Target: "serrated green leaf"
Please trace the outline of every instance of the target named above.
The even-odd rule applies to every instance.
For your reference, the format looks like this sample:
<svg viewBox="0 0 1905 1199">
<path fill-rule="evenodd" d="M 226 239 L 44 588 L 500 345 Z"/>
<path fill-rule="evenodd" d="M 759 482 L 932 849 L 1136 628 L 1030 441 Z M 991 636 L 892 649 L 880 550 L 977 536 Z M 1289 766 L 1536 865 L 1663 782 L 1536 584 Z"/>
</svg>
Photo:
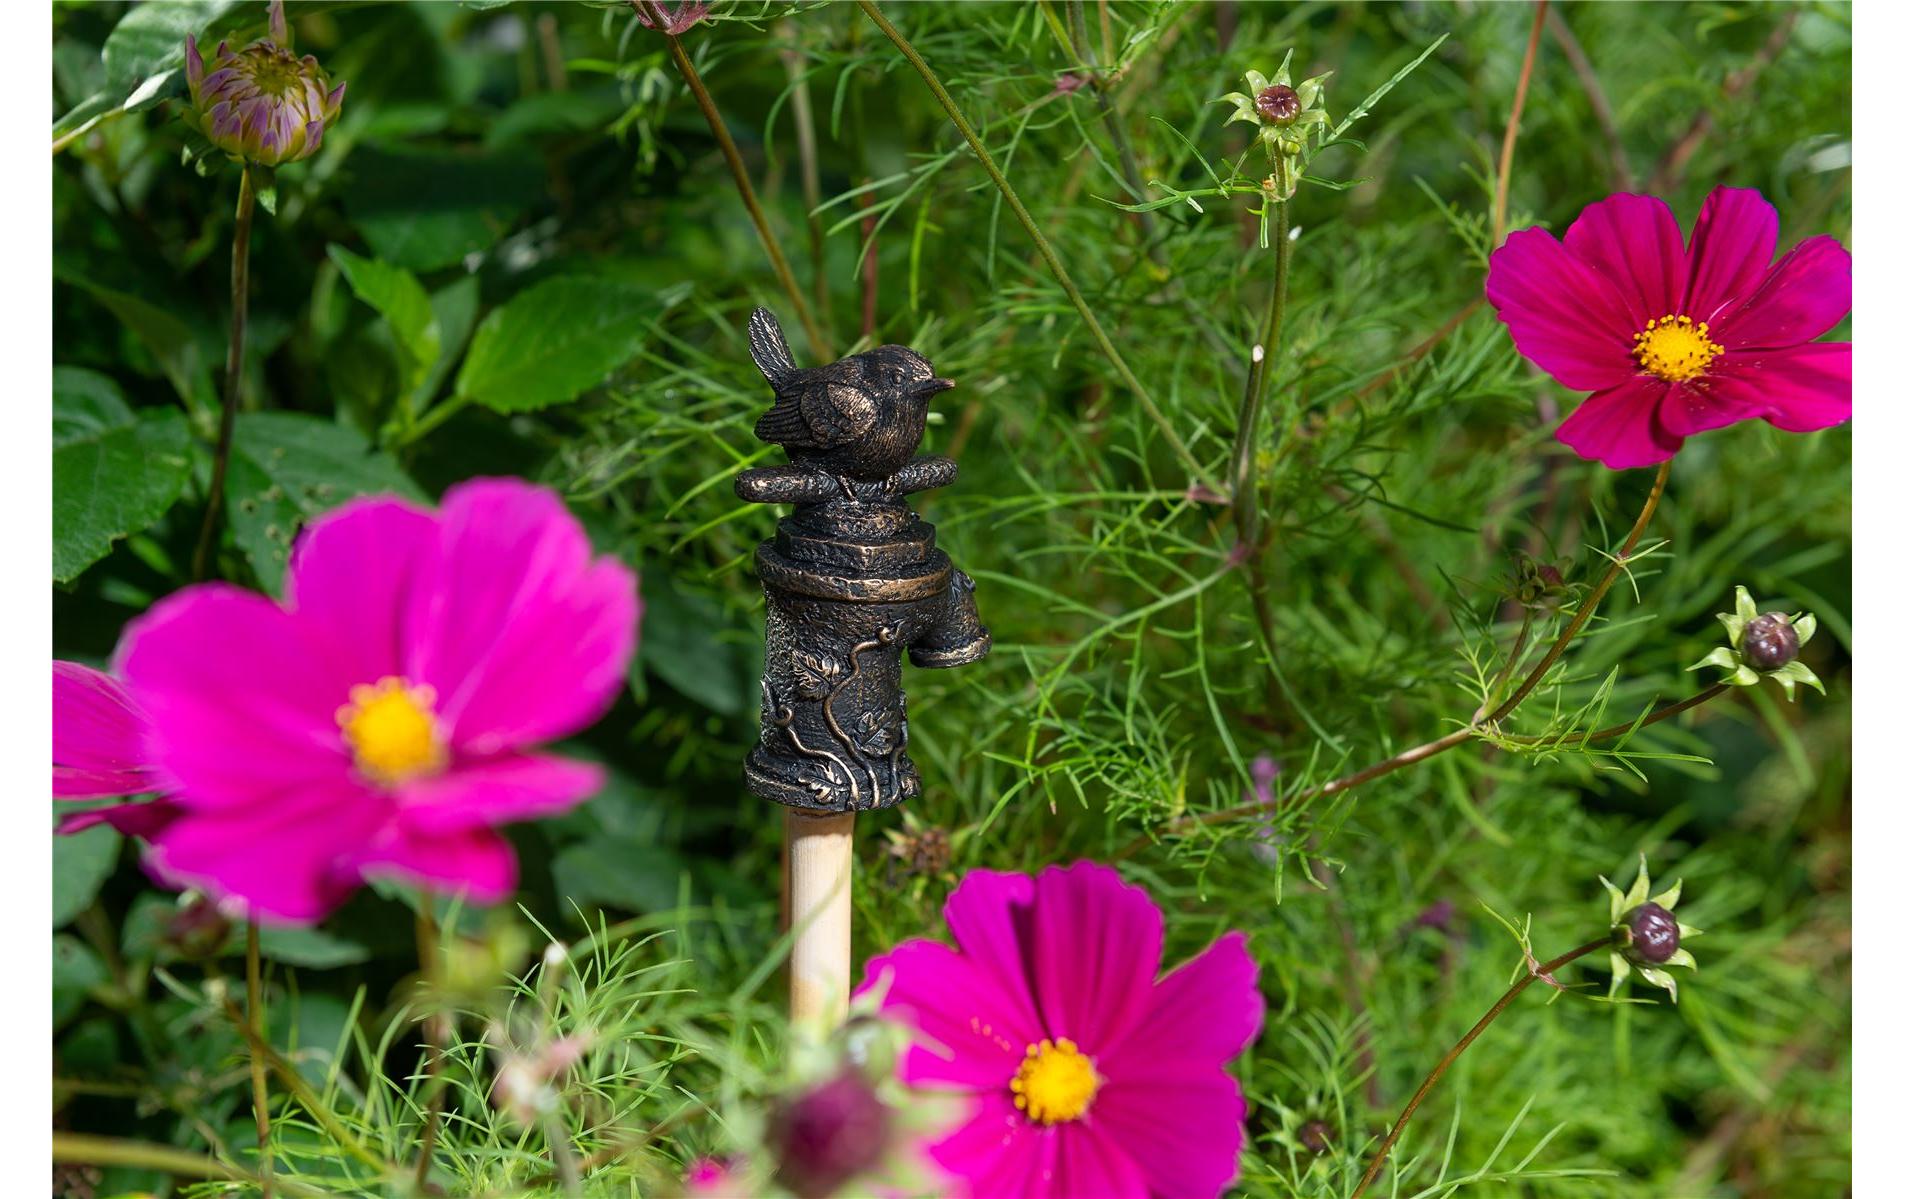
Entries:
<svg viewBox="0 0 1905 1199">
<path fill-rule="evenodd" d="M 305 520 L 359 495 L 389 492 L 421 503 L 426 498 L 391 457 L 375 451 L 359 432 L 323 419 L 300 413 L 243 413 L 237 420 L 226 486 L 226 503 L 233 539 L 247 557 L 263 588 L 277 592 L 291 545 Z"/>
<path fill-rule="evenodd" d="M 53 927 L 57 928 L 68 923 L 91 905 L 100 887 L 111 874 L 116 863 L 122 839 L 120 834 L 110 827 L 102 824 L 72 835 L 54 835 L 52 872 L 53 910 Z"/>
<path fill-rule="evenodd" d="M 440 350 L 440 330 L 430 296 L 413 273 L 398 266 L 354 254 L 340 245 L 332 244 L 328 252 L 356 296 L 379 313 L 387 323 L 404 359 L 404 388 L 407 393 L 418 387 L 438 358 Z"/>
<path fill-rule="evenodd" d="M 457 393 L 498 412 L 527 412 L 571 400 L 599 383 L 643 346 L 651 321 L 664 310 L 669 300 L 637 287 L 594 278 L 567 276 L 546 280 L 515 297 L 485 318 L 475 335 L 457 380 Z"/>
<path fill-rule="evenodd" d="M 170 509 L 190 477 L 190 435 L 182 414 L 172 409 L 134 413 L 111 378 L 82 368 L 55 367 L 53 383 L 53 578 L 60 582 L 70 581 L 108 553 L 116 540 L 149 527 Z"/>
</svg>

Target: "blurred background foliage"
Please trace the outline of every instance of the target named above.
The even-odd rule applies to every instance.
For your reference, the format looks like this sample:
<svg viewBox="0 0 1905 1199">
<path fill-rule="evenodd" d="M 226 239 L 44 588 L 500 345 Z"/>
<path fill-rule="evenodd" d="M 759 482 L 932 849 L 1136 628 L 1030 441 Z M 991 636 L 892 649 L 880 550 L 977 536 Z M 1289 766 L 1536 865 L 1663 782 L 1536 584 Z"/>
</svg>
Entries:
<svg viewBox="0 0 1905 1199">
<path fill-rule="evenodd" d="M 1255 571 L 1232 569 L 1228 510 L 1186 498 L 1187 480 L 920 79 L 853 5 L 726 2 L 680 35 L 732 133 L 832 353 L 904 341 L 958 380 L 925 447 L 960 459 L 958 485 L 920 498 L 954 559 L 972 573 L 998 648 L 980 668 L 908 676 L 925 798 L 861 820 L 855 959 L 939 926 L 937 908 L 958 872 L 1116 855 L 1170 912 L 1170 961 L 1237 927 L 1263 962 L 1272 1020 L 1240 1069 L 1253 1104 L 1244 1191 L 1344 1196 L 1403 1096 L 1519 968 L 1516 938 L 1487 912 L 1529 916 L 1544 957 L 1598 934 L 1601 875 L 1687 876 L 1686 916 L 1710 932 L 1678 1007 L 1523 1001 L 1456 1069 L 1417 1119 L 1397 1159 L 1397 1194 L 1813 1196 L 1849 1189 L 1850 455 L 1846 430 L 1792 438 L 1754 423 L 1695 438 L 1680 456 L 1646 557 L 1512 725 L 1530 735 L 1585 717 L 1610 724 L 1684 696 L 1739 582 L 1768 606 L 1817 611 L 1823 633 L 1806 652 L 1829 697 L 1740 693 L 1649 729 L 1619 753 L 1517 755 L 1472 745 L 1334 798 L 1188 834 L 1174 819 L 1246 801 L 1259 755 L 1278 762 L 1286 796 L 1466 722 L 1522 618 L 1505 594 L 1522 553 L 1590 582 L 1638 509 L 1648 480 L 1578 461 L 1549 434 L 1575 400 L 1520 359 L 1481 298 L 1500 149 L 1534 13 L 1525 3 L 895 4 L 888 10 L 972 120 L 1132 366 L 1211 478 L 1223 477 L 1271 266 L 1244 196 L 1128 213 L 1245 149 L 1217 97 L 1293 50 L 1297 78 L 1325 71 L 1335 117 L 1448 35 L 1313 171 L 1294 201 L 1290 311 L 1256 446 L 1267 540 Z M 467 1005 L 436 1182 L 457 1195 L 548 1185 L 565 1155 L 613 1194 L 644 1193 L 695 1153 L 747 1149 L 758 1105 L 783 1076 L 773 1012 L 780 813 L 740 791 L 740 761 L 755 736 L 760 600 L 747 562 L 776 516 L 733 497 L 732 476 L 769 455 L 749 431 L 768 397 L 739 336 L 752 305 L 778 309 L 801 362 L 823 358 L 792 316 L 716 144 L 655 33 L 623 6 L 556 3 L 309 3 L 289 5 L 298 44 L 349 85 L 343 116 L 313 160 L 284 168 L 253 236 L 252 342 L 218 573 L 272 590 L 300 521 L 365 490 L 430 496 L 472 474 L 517 473 L 562 489 L 599 545 L 639 567 L 647 613 L 626 699 L 576 748 L 612 768 L 610 789 L 568 817 L 510 830 L 525 863 L 520 913 L 461 914 L 540 1028 L 595 1035 L 548 1124 L 519 1129 L 488 1101 L 515 1020 L 491 993 Z M 55 4 L 55 652 L 103 663 L 127 620 L 189 579 L 222 367 L 235 170 L 187 163 L 178 44 L 263 31 L 263 3 Z M 1756 186 L 1782 210 L 1782 249 L 1815 232 L 1850 240 L 1849 7 L 1706 3 L 1554 5 L 1535 62 L 1508 193 L 1509 224 L 1564 228 L 1582 206 L 1616 189 L 1654 191 L 1690 220 L 1712 185 Z M 237 945 L 211 915 L 151 886 L 115 833 L 55 841 L 55 1122 L 246 1162 L 252 1140 L 242 1040 L 221 1013 Z M 323 1189 L 405 1156 L 417 1138 L 415 949 L 396 888 L 361 896 L 319 930 L 268 934 L 273 1038 L 316 1091 L 279 1098 L 280 1167 Z M 546 937 L 574 950 L 559 979 L 519 974 Z M 157 1171 L 111 1166 L 101 1192 L 173 1186 Z"/>
</svg>

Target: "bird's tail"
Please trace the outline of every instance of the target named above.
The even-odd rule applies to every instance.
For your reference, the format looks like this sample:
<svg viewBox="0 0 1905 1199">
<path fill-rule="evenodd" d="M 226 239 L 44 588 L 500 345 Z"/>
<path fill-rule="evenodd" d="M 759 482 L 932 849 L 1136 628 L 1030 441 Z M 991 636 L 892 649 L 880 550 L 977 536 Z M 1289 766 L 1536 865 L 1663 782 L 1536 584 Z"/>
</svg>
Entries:
<svg viewBox="0 0 1905 1199">
<path fill-rule="evenodd" d="M 748 338 L 752 358 L 767 381 L 778 390 L 784 382 L 796 369 L 792 356 L 780 327 L 774 316 L 766 308 L 756 307 L 748 320 Z"/>
</svg>

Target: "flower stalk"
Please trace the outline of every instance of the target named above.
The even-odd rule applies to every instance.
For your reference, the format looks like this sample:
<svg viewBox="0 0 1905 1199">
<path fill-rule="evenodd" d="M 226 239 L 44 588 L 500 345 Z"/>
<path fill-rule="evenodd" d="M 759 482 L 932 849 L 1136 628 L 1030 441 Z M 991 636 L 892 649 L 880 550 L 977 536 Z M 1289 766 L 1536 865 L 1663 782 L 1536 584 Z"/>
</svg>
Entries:
<svg viewBox="0 0 1905 1199">
<path fill-rule="evenodd" d="M 207 503 L 194 555 L 193 572 L 194 581 L 206 580 L 223 500 L 224 487 L 235 428 L 235 420 L 241 396 L 245 342 L 247 333 L 249 278 L 249 248 L 256 197 L 252 165 L 246 162 L 241 168 L 232 247 L 231 286 L 232 309 L 219 429 L 215 448 Z"/>
<path fill-rule="evenodd" d="M 662 34 L 674 64 L 698 106 L 727 163 L 743 203 L 777 277 L 805 331 L 817 357 L 832 357 L 831 345 L 798 284 L 779 241 L 772 228 L 754 190 L 741 154 L 708 90 L 675 32 L 671 30 L 668 17 L 653 0 L 635 0 L 635 9 Z"/>
<path fill-rule="evenodd" d="M 258 1143 L 260 1184 L 262 1199 L 272 1199 L 274 1191 L 270 1142 L 270 1125 L 267 1065 L 257 1046 L 265 1042 L 261 958 L 260 929 L 255 919 L 247 922 L 246 955 L 247 1024 L 252 1035 L 249 1058 L 253 1111 Z"/>
<path fill-rule="evenodd" d="M 874 0 L 858 0 L 861 8 L 921 77 L 967 143 L 1040 254 L 1118 376 L 1132 392 L 1162 438 L 1185 469 L 1189 484 L 1208 486 L 1203 467 L 1165 418 L 1164 413 L 1121 355 L 1022 200 L 1010 184 L 959 107 L 918 52 L 891 23 Z"/>
<path fill-rule="evenodd" d="M 1455 1061 L 1532 982 L 1547 976 L 1578 959 L 1613 944 L 1612 934 L 1591 941 L 1553 959 L 1535 966 L 1519 977 L 1495 1003 L 1447 1052 L 1420 1085 L 1377 1150 L 1350 1199 L 1361 1199 L 1374 1180 L 1401 1133 L 1421 1103 Z"/>
</svg>

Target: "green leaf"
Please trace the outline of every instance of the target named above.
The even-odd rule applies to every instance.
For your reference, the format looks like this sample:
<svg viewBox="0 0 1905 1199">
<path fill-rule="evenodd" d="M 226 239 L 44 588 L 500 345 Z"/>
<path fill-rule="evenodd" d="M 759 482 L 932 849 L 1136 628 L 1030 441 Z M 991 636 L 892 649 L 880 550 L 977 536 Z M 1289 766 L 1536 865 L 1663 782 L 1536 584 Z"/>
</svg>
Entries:
<svg viewBox="0 0 1905 1199">
<path fill-rule="evenodd" d="M 211 358 L 199 330 L 171 310 L 136 296 L 55 269 L 56 279 L 63 279 L 85 290 L 143 344 L 189 410 L 210 410 L 215 400 L 211 380 Z"/>
<path fill-rule="evenodd" d="M 743 716 L 757 701 L 758 670 L 739 640 L 721 639 L 717 633 L 735 627 L 719 603 L 703 593 L 687 590 L 660 570 L 644 570 L 642 582 L 643 613 L 640 643 L 632 674 L 652 673 L 689 698 L 724 716 Z M 750 632 L 748 646 L 757 644 Z"/>
<path fill-rule="evenodd" d="M 53 1023 L 56 1029 L 76 1015 L 84 1003 L 91 988 L 107 981 L 108 971 L 99 956 L 83 942 L 67 933 L 54 935 L 52 949 L 52 991 Z"/>
<path fill-rule="evenodd" d="M 551 867 L 559 897 L 640 913 L 668 910 L 675 905 L 679 897 L 679 878 L 686 866 L 677 854 L 659 846 L 591 840 L 572 845 L 558 853 Z"/>
<path fill-rule="evenodd" d="M 55 367 L 53 385 L 53 578 L 60 582 L 70 581 L 109 552 L 114 541 L 150 527 L 176 502 L 190 475 L 190 438 L 183 415 L 173 410 L 134 413 L 111 378 L 83 368 Z"/>
<path fill-rule="evenodd" d="M 440 332 L 431 299 L 415 275 L 401 267 L 356 255 L 334 243 L 328 250 L 357 297 L 384 317 L 404 358 L 406 392 L 417 387 L 440 354 Z"/>
<path fill-rule="evenodd" d="M 426 498 L 391 457 L 375 451 L 356 430 L 301 413 L 245 413 L 238 416 L 227 480 L 226 501 L 233 538 L 246 555 L 263 588 L 277 591 L 294 537 L 305 520 L 359 495 L 390 492 L 418 502 Z"/>
<path fill-rule="evenodd" d="M 316 969 L 334 968 L 366 961 L 372 956 L 369 948 L 355 941 L 315 928 L 267 926 L 260 929 L 260 952 L 269 959 L 291 965 Z"/>
<path fill-rule="evenodd" d="M 540 157 L 524 153 L 472 154 L 431 150 L 388 150 L 366 144 L 355 149 L 350 159 L 351 185 L 344 191 L 346 207 L 378 259 L 418 272 L 446 267 L 494 245 L 543 191 L 544 168 Z"/>
<path fill-rule="evenodd" d="M 122 838 L 118 832 L 106 825 L 97 825 L 80 833 L 54 837 L 52 875 L 53 901 L 53 926 L 57 928 L 68 923 L 91 905 L 98 891 L 115 867 Z"/>
<path fill-rule="evenodd" d="M 458 394 L 499 412 L 529 411 L 572 400 L 583 391 L 597 385 L 642 347 L 650 321 L 664 310 L 668 301 L 640 288 L 594 278 L 565 276 L 549 279 L 525 291 L 489 315 L 478 328 L 457 381 Z"/>
</svg>

